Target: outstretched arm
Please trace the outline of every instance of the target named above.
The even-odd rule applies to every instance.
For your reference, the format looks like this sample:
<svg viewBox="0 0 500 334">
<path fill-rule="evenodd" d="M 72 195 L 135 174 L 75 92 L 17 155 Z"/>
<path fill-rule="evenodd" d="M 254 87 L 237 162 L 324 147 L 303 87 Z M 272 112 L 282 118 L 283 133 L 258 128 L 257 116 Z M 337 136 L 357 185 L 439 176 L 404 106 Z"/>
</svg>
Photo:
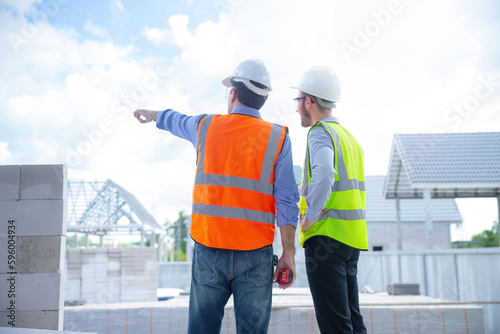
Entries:
<svg viewBox="0 0 500 334">
<path fill-rule="evenodd" d="M 155 122 L 157 128 L 171 132 L 174 135 L 180 138 L 185 139 L 191 142 L 195 149 L 197 144 L 197 132 L 199 123 L 207 114 L 203 114 L 192 116 L 185 115 L 170 109 L 162 111 L 155 111 L 143 109 L 138 109 L 133 114 L 136 119 L 141 123 Z"/>
</svg>

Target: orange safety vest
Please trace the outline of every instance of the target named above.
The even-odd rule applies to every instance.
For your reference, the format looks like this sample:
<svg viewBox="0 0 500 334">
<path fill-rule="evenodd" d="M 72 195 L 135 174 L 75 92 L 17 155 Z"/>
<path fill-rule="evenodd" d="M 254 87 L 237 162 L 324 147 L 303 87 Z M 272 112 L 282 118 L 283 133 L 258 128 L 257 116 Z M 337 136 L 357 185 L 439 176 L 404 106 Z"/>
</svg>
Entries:
<svg viewBox="0 0 500 334">
<path fill-rule="evenodd" d="M 208 247 L 237 250 L 253 250 L 272 244 L 274 240 L 276 207 L 273 194 L 274 168 L 278 156 L 282 148 L 287 128 L 250 116 L 237 114 L 227 115 L 208 115 L 199 123 L 198 136 L 197 168 L 193 196 L 193 204 L 190 234 L 193 240 Z"/>
</svg>

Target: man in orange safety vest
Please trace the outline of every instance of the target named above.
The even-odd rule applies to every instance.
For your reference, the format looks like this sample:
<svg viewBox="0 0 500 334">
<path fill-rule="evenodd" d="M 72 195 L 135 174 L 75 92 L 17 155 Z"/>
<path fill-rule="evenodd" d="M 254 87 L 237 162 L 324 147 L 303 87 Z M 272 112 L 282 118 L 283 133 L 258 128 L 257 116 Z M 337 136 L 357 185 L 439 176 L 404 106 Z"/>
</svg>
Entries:
<svg viewBox="0 0 500 334">
<path fill-rule="evenodd" d="M 226 96 L 228 109 L 226 114 L 188 116 L 169 109 L 160 112 L 140 109 L 133 113 L 141 123 L 155 121 L 158 128 L 165 130 L 192 143 L 197 152 L 196 173 L 193 195 L 191 226 L 190 234 L 195 243 L 193 255 L 189 310 L 189 333 L 219 333 L 227 300 L 233 295 L 237 333 L 267 333 L 270 317 L 272 298 L 272 282 L 277 279 L 279 270 L 289 270 L 295 273 L 294 252 L 294 240 L 298 217 L 298 189 L 294 178 L 290 138 L 286 127 L 268 122 L 262 119 L 259 111 L 266 101 L 271 88 L 270 75 L 262 60 L 248 59 L 239 64 L 232 74 L 222 81 L 227 88 Z M 276 224 L 280 228 L 283 252 L 273 273 L 273 244 Z M 284 289 L 290 287 L 295 280 L 294 276 L 291 282 L 279 285 Z"/>
</svg>

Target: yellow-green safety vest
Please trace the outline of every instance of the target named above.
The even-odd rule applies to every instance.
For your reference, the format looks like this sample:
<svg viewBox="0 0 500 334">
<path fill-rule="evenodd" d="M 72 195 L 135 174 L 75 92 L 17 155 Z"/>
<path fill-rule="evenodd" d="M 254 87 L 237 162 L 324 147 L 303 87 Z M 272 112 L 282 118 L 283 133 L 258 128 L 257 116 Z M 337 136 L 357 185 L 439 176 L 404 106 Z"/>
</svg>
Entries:
<svg viewBox="0 0 500 334">
<path fill-rule="evenodd" d="M 331 136 L 334 146 L 335 153 L 334 166 L 336 173 L 334 177 L 335 181 L 329 198 L 324 207 L 328 211 L 303 233 L 300 228 L 299 232 L 299 239 L 301 247 L 308 238 L 319 235 L 327 236 L 354 248 L 367 251 L 368 247 L 366 220 L 366 197 L 363 150 L 355 138 L 344 128 L 336 122 L 327 122 L 319 121 L 309 131 L 318 126 L 322 126 Z M 309 154 L 309 149 L 307 149 L 304 165 L 304 175 L 300 191 L 300 200 L 299 204 L 300 214 L 305 214 L 307 209 L 306 197 L 308 193 L 308 188 L 311 177 L 311 168 Z"/>
</svg>

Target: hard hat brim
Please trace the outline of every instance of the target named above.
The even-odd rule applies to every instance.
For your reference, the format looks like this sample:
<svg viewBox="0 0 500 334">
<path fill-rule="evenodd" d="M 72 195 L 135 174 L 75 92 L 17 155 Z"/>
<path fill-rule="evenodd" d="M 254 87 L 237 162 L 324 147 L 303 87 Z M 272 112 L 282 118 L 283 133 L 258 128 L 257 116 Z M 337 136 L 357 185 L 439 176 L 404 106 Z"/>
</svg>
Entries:
<svg viewBox="0 0 500 334">
<path fill-rule="evenodd" d="M 229 88 L 230 86 L 231 88 L 231 81 L 232 77 L 230 76 L 226 78 L 222 81 L 222 83 L 224 86 Z"/>
<path fill-rule="evenodd" d="M 234 76 L 230 76 L 222 80 L 222 84 L 226 87 L 232 87 L 231 82 L 232 79 L 244 79 L 251 80 L 245 77 Z M 267 87 L 268 92 L 271 92 L 273 89 L 264 83 L 257 81 L 253 80 L 254 81 Z"/>
<path fill-rule="evenodd" d="M 290 86 L 290 89 L 296 89 L 301 91 L 305 93 L 327 101 L 332 103 L 341 102 L 340 98 L 336 99 L 336 101 L 332 101 L 321 96 L 317 96 L 312 93 L 308 91 L 303 90 L 299 87 L 294 86 Z"/>
</svg>

